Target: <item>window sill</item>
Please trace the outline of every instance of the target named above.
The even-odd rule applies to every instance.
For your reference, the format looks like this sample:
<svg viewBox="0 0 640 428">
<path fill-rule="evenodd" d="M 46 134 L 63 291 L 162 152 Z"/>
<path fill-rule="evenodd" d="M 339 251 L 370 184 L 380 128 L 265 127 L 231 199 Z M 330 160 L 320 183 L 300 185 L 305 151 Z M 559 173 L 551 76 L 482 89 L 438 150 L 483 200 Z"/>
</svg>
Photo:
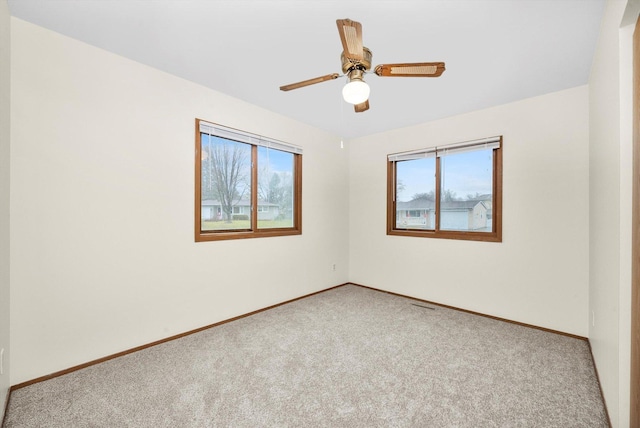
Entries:
<svg viewBox="0 0 640 428">
<path fill-rule="evenodd" d="M 444 239 L 465 240 L 474 241 L 497 242 L 502 242 L 502 237 L 500 233 L 496 232 L 474 232 L 452 231 L 445 231 L 423 230 L 409 229 L 405 230 L 401 229 L 391 229 L 387 231 L 387 235 L 397 236 Z"/>
<path fill-rule="evenodd" d="M 248 231 L 232 231 L 210 232 L 203 232 L 197 231 L 195 237 L 196 242 L 216 241 L 227 240 L 257 238 L 284 236 L 301 235 L 302 233 L 301 229 L 274 229 L 272 230 Z"/>
</svg>

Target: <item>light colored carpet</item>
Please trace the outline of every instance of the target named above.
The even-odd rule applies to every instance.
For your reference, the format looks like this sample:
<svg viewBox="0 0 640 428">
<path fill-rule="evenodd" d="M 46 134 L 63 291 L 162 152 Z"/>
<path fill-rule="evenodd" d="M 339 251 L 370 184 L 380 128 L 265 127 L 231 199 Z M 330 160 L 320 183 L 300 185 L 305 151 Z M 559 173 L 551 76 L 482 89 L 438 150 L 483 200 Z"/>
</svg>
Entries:
<svg viewBox="0 0 640 428">
<path fill-rule="evenodd" d="M 60 377 L 13 391 L 4 427 L 448 427 L 608 427 L 605 412 L 587 342 L 576 339 L 427 304 L 352 285 L 347 285 Z M 414 304 L 435 307 L 432 311 Z"/>
</svg>

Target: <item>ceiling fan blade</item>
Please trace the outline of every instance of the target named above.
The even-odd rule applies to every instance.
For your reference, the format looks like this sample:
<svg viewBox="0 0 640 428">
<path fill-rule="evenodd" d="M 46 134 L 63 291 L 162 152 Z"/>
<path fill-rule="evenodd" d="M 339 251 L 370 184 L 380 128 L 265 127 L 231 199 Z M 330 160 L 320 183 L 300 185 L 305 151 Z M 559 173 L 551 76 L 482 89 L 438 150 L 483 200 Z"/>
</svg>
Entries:
<svg viewBox="0 0 640 428">
<path fill-rule="evenodd" d="M 343 47 L 344 54 L 347 59 L 359 61 L 363 60 L 362 28 L 361 23 L 348 19 L 338 19 L 336 21 L 341 40 Z"/>
<path fill-rule="evenodd" d="M 375 67 L 375 72 L 378 76 L 387 77 L 439 77 L 445 70 L 445 66 L 444 62 L 431 62 L 427 63 L 411 63 L 389 64 L 382 64 Z"/>
<path fill-rule="evenodd" d="M 369 109 L 369 102 L 367 99 L 365 102 L 358 104 L 354 105 L 355 112 L 358 113 L 363 112 Z"/>
<path fill-rule="evenodd" d="M 287 85 L 281 86 L 279 90 L 286 91 L 296 89 L 307 86 L 331 80 L 337 79 L 340 75 L 336 73 L 331 74 L 303 81 Z"/>
</svg>

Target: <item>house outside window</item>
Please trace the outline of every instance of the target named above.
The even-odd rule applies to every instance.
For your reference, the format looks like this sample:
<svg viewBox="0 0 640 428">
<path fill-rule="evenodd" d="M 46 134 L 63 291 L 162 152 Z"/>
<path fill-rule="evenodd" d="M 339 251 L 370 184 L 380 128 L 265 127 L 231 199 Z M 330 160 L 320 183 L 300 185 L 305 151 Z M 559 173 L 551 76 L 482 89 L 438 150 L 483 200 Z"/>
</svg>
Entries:
<svg viewBox="0 0 640 428">
<path fill-rule="evenodd" d="M 501 242 L 502 216 L 502 137 L 493 137 L 481 140 L 388 155 L 388 169 L 387 234 L 392 235 Z"/>
<path fill-rule="evenodd" d="M 195 241 L 206 241 L 301 234 L 301 224 L 302 148 L 268 138 L 196 119 L 196 193 Z"/>
</svg>

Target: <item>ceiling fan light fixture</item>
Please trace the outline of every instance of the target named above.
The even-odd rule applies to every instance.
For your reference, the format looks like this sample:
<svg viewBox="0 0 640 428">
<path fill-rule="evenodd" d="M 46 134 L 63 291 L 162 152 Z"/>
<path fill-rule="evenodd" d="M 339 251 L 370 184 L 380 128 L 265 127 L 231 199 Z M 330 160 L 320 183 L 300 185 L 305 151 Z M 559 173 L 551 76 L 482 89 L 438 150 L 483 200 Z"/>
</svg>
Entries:
<svg viewBox="0 0 640 428">
<path fill-rule="evenodd" d="M 348 103 L 356 105 L 356 104 L 360 104 L 368 100 L 370 93 L 370 89 L 367 83 L 362 80 L 352 80 L 344 86 L 342 92 L 344 100 Z"/>
<path fill-rule="evenodd" d="M 349 74 L 349 81 L 343 88 L 342 92 L 344 100 L 348 103 L 356 105 L 363 103 L 368 100 L 370 93 L 370 88 L 366 82 L 365 83 L 362 77 L 364 73 L 360 70 L 354 69 Z"/>
<path fill-rule="evenodd" d="M 354 105 L 354 111 L 359 114 L 370 109 L 369 99 L 370 88 L 364 81 L 364 75 L 368 73 L 372 64 L 372 51 L 362 44 L 362 25 L 358 22 L 347 19 L 338 19 L 336 22 L 343 49 L 340 58 L 342 72 L 347 76 L 347 82 L 342 91 L 343 98 L 346 102 Z M 445 70 L 445 62 L 423 62 L 421 63 L 404 63 L 380 64 L 375 67 L 373 73 L 380 77 L 439 77 Z M 283 91 L 288 91 L 339 78 L 337 73 L 331 74 L 286 85 L 279 87 Z"/>
</svg>

